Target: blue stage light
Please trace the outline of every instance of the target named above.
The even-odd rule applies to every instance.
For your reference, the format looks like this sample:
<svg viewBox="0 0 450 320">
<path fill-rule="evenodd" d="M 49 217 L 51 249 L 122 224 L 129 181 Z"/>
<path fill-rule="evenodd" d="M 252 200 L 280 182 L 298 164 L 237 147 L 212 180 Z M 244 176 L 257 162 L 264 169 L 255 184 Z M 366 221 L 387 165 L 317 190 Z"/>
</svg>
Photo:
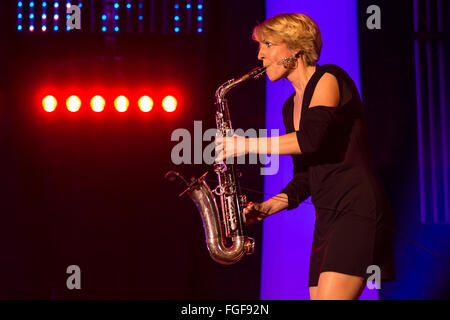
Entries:
<svg viewBox="0 0 450 320">
<path fill-rule="evenodd" d="M 179 27 L 175 27 L 174 30 L 177 34 L 180 30 L 180 28 Z"/>
</svg>

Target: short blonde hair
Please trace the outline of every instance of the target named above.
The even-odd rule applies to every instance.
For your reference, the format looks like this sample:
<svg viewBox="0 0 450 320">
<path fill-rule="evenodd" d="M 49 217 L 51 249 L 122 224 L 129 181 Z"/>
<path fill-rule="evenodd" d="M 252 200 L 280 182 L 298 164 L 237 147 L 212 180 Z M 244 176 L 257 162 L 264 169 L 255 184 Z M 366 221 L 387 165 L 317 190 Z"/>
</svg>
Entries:
<svg viewBox="0 0 450 320">
<path fill-rule="evenodd" d="M 252 38 L 257 41 L 260 41 L 264 40 L 276 43 L 279 42 L 284 42 L 290 50 L 302 50 L 305 63 L 312 66 L 316 64 L 320 56 L 322 45 L 322 37 L 318 25 L 308 16 L 304 14 L 294 13 L 289 14 L 279 14 L 266 20 L 260 24 L 254 27 Z"/>
</svg>

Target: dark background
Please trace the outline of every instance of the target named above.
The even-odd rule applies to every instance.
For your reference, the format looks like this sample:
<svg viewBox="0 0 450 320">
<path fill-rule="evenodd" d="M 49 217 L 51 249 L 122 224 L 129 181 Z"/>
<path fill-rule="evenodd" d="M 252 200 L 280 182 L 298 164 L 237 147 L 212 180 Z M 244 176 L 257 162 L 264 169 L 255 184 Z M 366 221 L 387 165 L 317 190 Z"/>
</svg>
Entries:
<svg viewBox="0 0 450 320">
<path fill-rule="evenodd" d="M 207 252 L 201 220 L 196 208 L 188 197 L 177 198 L 184 185 L 163 180 L 167 171 L 175 169 L 189 178 L 210 170 L 211 185 L 215 186 L 213 173 L 207 165 L 173 165 L 169 154 L 176 142 L 170 141 L 171 132 L 178 128 L 185 128 L 193 133 L 193 120 L 203 120 L 203 130 L 214 127 L 214 91 L 221 83 L 245 73 L 257 65 L 257 46 L 251 39 L 252 26 L 265 19 L 264 1 L 206 1 L 204 34 L 122 33 L 107 36 L 101 33 L 80 32 L 52 34 L 16 32 L 16 1 L 6 1 L 1 13 L 5 43 L 0 53 L 1 80 L 0 103 L 0 210 L 1 214 L 0 231 L 0 299 L 259 299 L 262 225 L 249 228 L 248 234 L 256 239 L 256 252 L 233 266 L 224 266 L 212 261 Z M 369 123 L 371 149 L 378 170 L 391 200 L 396 220 L 395 250 L 398 281 L 383 285 L 381 299 L 428 299 L 449 297 L 448 224 L 420 223 L 418 214 L 417 125 L 414 59 L 414 37 L 412 1 L 362 1 L 358 1 L 361 84 L 361 92 Z M 238 87 L 229 94 L 231 117 L 235 128 L 265 128 L 265 80 L 257 80 Z M 165 113 L 156 105 L 150 113 L 145 115 L 132 108 L 123 115 L 108 109 L 109 100 L 120 92 L 134 99 L 147 88 L 159 100 L 167 92 L 176 92 L 180 105 L 174 113 Z M 42 111 L 41 98 L 50 92 L 61 98 L 77 92 L 84 102 L 95 92 L 108 96 L 106 110 L 98 115 L 83 109 L 71 115 L 61 106 L 51 115 Z M 241 184 L 253 191 L 245 191 L 250 201 L 262 201 L 263 181 L 258 166 L 243 166 Z M 376 3 L 382 8 L 382 30 L 367 30 L 365 8 Z M 82 290 L 68 290 L 66 268 L 73 264 L 81 266 Z M 443 37 L 449 38 L 447 22 Z"/>
<path fill-rule="evenodd" d="M 242 75 L 257 65 L 256 46 L 251 39 L 252 26 L 264 19 L 264 4 L 256 2 L 250 6 L 212 1 L 205 4 L 204 34 L 124 33 L 107 36 L 101 33 L 75 32 L 50 34 L 15 32 L 16 2 L 10 0 L 10 6 L 1 14 L 6 18 L 9 44 L 2 53 L 3 75 L 2 79 L 1 136 L 2 147 L 1 168 L 1 241 L 2 261 L 0 269 L 1 298 L 82 299 L 226 299 L 259 298 L 260 225 L 248 231 L 258 240 L 255 254 L 232 266 L 219 265 L 210 258 L 206 248 L 202 223 L 197 209 L 188 197 L 176 198 L 184 190 L 182 183 L 165 181 L 164 173 L 175 168 L 188 178 L 201 175 L 211 167 L 204 165 L 173 165 L 171 159 L 171 150 L 178 142 L 171 142 L 171 133 L 178 128 L 184 128 L 193 133 L 193 120 L 202 120 L 203 130 L 215 127 L 214 92 L 219 85 L 234 77 Z M 234 90 L 228 95 L 234 128 L 264 128 L 264 79 Z M 64 110 L 64 97 L 78 93 L 84 103 L 94 94 L 103 94 L 107 101 L 104 113 L 96 114 L 85 108 L 74 114 Z M 243 169 L 242 185 L 263 191 L 263 180 L 258 167 Z M 69 291 L 66 287 L 66 268 L 73 264 L 81 266 L 82 290 Z M 142 114 L 132 102 L 147 88 L 155 101 L 155 108 L 148 114 Z M 113 98 L 120 93 L 130 97 L 130 109 L 121 115 L 111 108 Z M 169 92 L 179 99 L 179 107 L 172 113 L 163 112 L 158 102 Z M 42 111 L 41 98 L 51 93 L 59 99 L 59 107 L 51 114 Z M 252 201 L 262 201 L 262 195 L 256 193 L 247 195 Z M 216 185 L 214 172 L 210 171 L 211 188 Z M 242 18 L 236 24 L 236 11 Z"/>
</svg>

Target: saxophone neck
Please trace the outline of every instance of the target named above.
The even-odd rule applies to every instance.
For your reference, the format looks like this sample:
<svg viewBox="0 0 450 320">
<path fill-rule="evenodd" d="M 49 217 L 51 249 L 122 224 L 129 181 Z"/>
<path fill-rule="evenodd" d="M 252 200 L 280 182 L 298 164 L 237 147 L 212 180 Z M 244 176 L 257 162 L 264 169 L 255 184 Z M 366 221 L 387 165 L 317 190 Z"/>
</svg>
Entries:
<svg viewBox="0 0 450 320">
<path fill-rule="evenodd" d="M 230 90 L 234 87 L 240 83 L 245 81 L 249 79 L 256 79 L 260 77 L 261 75 L 265 73 L 266 69 L 266 67 L 258 67 L 253 69 L 248 73 L 244 75 L 237 79 L 232 79 L 226 82 L 219 87 L 217 88 L 215 96 L 217 102 L 220 102 L 225 99 L 225 96 L 228 92 Z"/>
</svg>

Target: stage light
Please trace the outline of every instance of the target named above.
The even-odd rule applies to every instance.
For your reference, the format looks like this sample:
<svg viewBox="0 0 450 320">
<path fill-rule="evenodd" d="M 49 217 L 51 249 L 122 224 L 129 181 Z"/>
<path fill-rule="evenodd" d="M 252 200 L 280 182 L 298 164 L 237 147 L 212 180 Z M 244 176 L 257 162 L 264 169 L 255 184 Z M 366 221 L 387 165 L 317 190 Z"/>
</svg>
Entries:
<svg viewBox="0 0 450 320">
<path fill-rule="evenodd" d="M 46 20 L 47 16 L 46 14 L 42 14 L 42 19 L 45 20 Z"/>
<path fill-rule="evenodd" d="M 47 5 L 48 4 L 44 1 L 42 4 L 42 7 L 46 7 Z"/>
<path fill-rule="evenodd" d="M 115 3 L 114 6 L 115 9 L 118 9 L 119 8 L 119 4 L 117 3 Z"/>
<path fill-rule="evenodd" d="M 58 26 L 54 26 L 53 30 L 54 28 L 54 31 L 58 31 L 59 27 Z"/>
<path fill-rule="evenodd" d="M 34 2 L 30 2 L 29 6 L 32 8 L 33 6 L 34 8 Z"/>
<path fill-rule="evenodd" d="M 81 101 L 77 96 L 73 95 L 69 97 L 66 102 L 67 108 L 70 112 L 76 112 L 80 109 L 81 103 Z"/>
<path fill-rule="evenodd" d="M 31 25 L 30 24 L 29 31 L 33 32 L 34 31 L 34 27 L 35 26 Z"/>
<path fill-rule="evenodd" d="M 20 0 L 18 3 L 18 7 L 22 7 L 23 5 L 23 4 Z"/>
<path fill-rule="evenodd" d="M 54 8 L 58 8 L 59 7 L 59 3 L 57 2 L 54 3 Z"/>
<path fill-rule="evenodd" d="M 42 103 L 43 107 L 46 112 L 52 112 L 56 109 L 57 103 L 57 101 L 55 97 L 51 95 L 47 95 L 47 96 L 43 98 Z"/>
<path fill-rule="evenodd" d="M 104 98 L 98 95 L 97 95 L 93 97 L 90 102 L 91 107 L 94 112 L 100 112 L 104 110 L 105 102 Z"/>
<path fill-rule="evenodd" d="M 148 96 L 142 96 L 138 101 L 138 103 L 139 107 L 142 112 L 148 112 L 152 110 L 153 106 L 153 100 Z"/>
<path fill-rule="evenodd" d="M 177 106 L 177 100 L 172 96 L 167 96 L 163 99 L 162 103 L 163 109 L 167 112 L 174 112 Z"/>
<path fill-rule="evenodd" d="M 175 27 L 174 30 L 177 34 L 180 30 L 180 28 L 179 27 Z"/>
<path fill-rule="evenodd" d="M 17 28 L 17 30 L 21 31 L 23 29 L 22 25 L 18 25 Z"/>
<path fill-rule="evenodd" d="M 102 32 L 106 32 L 107 31 L 107 27 L 105 26 L 102 27 Z"/>
<path fill-rule="evenodd" d="M 119 31 L 119 27 L 116 26 L 114 29 L 116 33 L 117 32 Z"/>
<path fill-rule="evenodd" d="M 102 15 L 102 20 L 105 21 L 107 20 L 107 15 L 105 14 Z"/>
<path fill-rule="evenodd" d="M 191 9 L 191 4 L 187 4 L 186 7 L 187 9 Z"/>
<path fill-rule="evenodd" d="M 47 29 L 45 25 L 41 27 L 41 29 L 44 33 Z"/>
<path fill-rule="evenodd" d="M 127 111 L 129 104 L 129 100 L 124 96 L 119 96 L 115 99 L 114 103 L 115 107 L 118 112 L 123 112 Z"/>
<path fill-rule="evenodd" d="M 203 9 L 203 5 L 201 0 L 198 1 L 200 2 L 197 6 L 198 11 L 197 14 L 197 33 L 202 33 L 203 31 L 203 25 L 204 15 L 202 9 Z"/>
</svg>

